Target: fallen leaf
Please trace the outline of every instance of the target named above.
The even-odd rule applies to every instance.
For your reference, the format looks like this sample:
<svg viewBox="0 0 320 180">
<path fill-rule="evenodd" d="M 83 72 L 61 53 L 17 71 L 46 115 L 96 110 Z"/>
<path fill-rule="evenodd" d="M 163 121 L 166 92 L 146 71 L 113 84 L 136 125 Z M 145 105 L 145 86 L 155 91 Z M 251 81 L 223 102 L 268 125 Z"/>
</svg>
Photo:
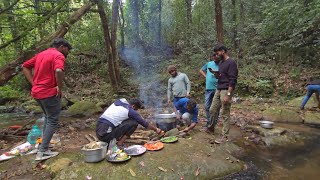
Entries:
<svg viewBox="0 0 320 180">
<path fill-rule="evenodd" d="M 136 175 L 134 171 L 130 168 L 129 167 L 129 171 L 131 175 L 135 177 Z"/>
<path fill-rule="evenodd" d="M 200 167 L 198 167 L 195 173 L 195 176 L 198 176 L 200 173 Z"/>
<path fill-rule="evenodd" d="M 167 172 L 167 170 L 161 167 L 159 167 L 157 168 L 164 172 Z"/>
<path fill-rule="evenodd" d="M 138 163 L 143 167 L 145 166 L 144 162 L 142 161 Z"/>
</svg>

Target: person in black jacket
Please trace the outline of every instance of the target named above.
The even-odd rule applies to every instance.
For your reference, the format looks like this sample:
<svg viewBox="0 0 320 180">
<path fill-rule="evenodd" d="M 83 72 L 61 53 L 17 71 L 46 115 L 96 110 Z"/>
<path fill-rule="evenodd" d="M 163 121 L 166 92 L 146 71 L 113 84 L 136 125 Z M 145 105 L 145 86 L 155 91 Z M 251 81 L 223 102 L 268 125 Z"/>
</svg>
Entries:
<svg viewBox="0 0 320 180">
<path fill-rule="evenodd" d="M 224 142 L 228 140 L 228 136 L 230 128 L 230 112 L 232 95 L 234 94 L 234 90 L 237 83 L 238 74 L 238 70 L 236 62 L 227 54 L 227 49 L 223 44 L 219 44 L 214 47 L 214 52 L 219 56 L 221 60 L 219 64 L 219 71 L 209 71 L 213 73 L 218 80 L 217 90 L 216 91 L 209 111 L 210 113 L 210 123 L 208 127 L 213 132 L 216 124 L 214 120 L 216 112 L 219 111 L 220 105 L 222 110 L 221 115 L 223 120 L 223 124 L 222 133 L 221 137 L 214 141 L 219 144 Z"/>
</svg>

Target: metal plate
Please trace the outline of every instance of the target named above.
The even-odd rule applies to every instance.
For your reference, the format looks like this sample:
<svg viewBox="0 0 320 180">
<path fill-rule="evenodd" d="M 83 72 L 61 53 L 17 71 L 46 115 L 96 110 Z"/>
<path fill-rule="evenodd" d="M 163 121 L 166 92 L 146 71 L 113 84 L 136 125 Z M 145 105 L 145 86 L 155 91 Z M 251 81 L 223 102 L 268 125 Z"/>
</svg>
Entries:
<svg viewBox="0 0 320 180">
<path fill-rule="evenodd" d="M 128 156 L 128 158 L 119 160 L 118 159 L 114 159 L 110 156 L 107 156 L 106 159 L 107 161 L 117 163 L 123 162 L 127 161 L 131 159 L 131 156 Z"/>
<path fill-rule="evenodd" d="M 131 156 L 138 156 L 145 153 L 147 149 L 143 146 L 141 145 L 134 145 L 130 146 L 124 149 L 124 152 Z"/>
<path fill-rule="evenodd" d="M 173 143 L 178 141 L 178 138 L 175 136 L 168 136 L 170 137 L 165 137 L 160 139 L 161 142 L 166 143 Z"/>
</svg>

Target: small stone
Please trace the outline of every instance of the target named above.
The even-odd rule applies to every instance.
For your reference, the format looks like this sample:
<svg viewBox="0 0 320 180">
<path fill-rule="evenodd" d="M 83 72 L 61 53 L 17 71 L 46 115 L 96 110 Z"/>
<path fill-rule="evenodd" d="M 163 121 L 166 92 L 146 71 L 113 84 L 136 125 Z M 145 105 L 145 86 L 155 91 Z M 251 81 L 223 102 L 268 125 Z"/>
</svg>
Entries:
<svg viewBox="0 0 320 180">
<path fill-rule="evenodd" d="M 226 160 L 229 160 L 231 158 L 227 157 Z"/>
</svg>

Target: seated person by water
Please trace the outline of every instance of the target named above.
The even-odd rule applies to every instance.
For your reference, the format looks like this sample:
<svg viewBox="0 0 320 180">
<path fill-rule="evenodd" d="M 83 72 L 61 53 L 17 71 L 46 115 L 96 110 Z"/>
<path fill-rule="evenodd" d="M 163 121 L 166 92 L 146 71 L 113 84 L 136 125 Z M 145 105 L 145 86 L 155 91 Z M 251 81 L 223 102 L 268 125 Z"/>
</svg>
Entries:
<svg viewBox="0 0 320 180">
<path fill-rule="evenodd" d="M 158 134 L 162 133 L 160 129 L 150 124 L 145 120 L 141 116 L 137 111 L 138 109 L 142 109 L 143 105 L 141 101 L 137 99 L 133 99 L 128 102 L 125 98 L 117 100 L 111 105 L 107 108 L 105 112 L 99 117 L 96 127 L 96 134 L 99 140 L 109 143 L 114 137 L 117 141 L 117 146 L 122 147 L 125 140 L 130 137 L 137 128 L 138 124 L 139 124 L 146 128 L 153 130 Z"/>
<path fill-rule="evenodd" d="M 319 98 L 320 90 L 320 79 L 316 79 L 318 80 L 311 81 L 311 82 L 307 84 L 306 90 L 307 88 L 307 93 L 303 100 L 301 105 L 301 109 L 303 110 L 310 97 L 311 97 L 314 92 L 315 94 L 317 103 L 317 107 L 320 108 L 320 102 Z"/>
<path fill-rule="evenodd" d="M 194 128 L 198 122 L 198 107 L 196 101 L 192 99 L 186 98 L 182 98 L 180 99 L 174 103 L 174 105 L 177 110 L 177 118 L 180 122 L 181 121 L 187 125 L 187 127 L 181 131 L 184 132 L 188 132 Z"/>
</svg>

